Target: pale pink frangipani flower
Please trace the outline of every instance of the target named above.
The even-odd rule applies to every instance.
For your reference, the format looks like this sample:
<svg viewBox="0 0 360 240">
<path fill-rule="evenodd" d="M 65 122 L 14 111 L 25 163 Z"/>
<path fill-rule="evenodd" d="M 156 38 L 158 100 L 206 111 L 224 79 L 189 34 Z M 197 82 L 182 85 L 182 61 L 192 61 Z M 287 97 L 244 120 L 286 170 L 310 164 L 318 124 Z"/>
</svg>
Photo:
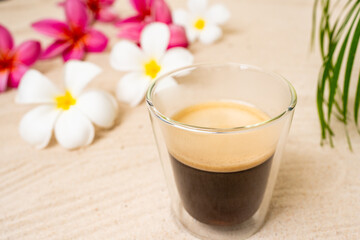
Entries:
<svg viewBox="0 0 360 240">
<path fill-rule="evenodd" d="M 98 21 L 105 22 L 113 22 L 119 19 L 117 15 L 114 11 L 112 7 L 113 3 L 114 5 L 115 0 L 82 0 L 82 1 L 87 8 L 91 13 L 94 19 Z M 62 2 L 58 4 L 61 6 L 65 6 L 64 5 L 65 2 Z"/>
<path fill-rule="evenodd" d="M 208 6 L 208 0 L 188 0 L 188 11 L 183 9 L 178 9 L 173 12 L 174 22 L 184 27 L 186 30 L 187 37 L 190 42 L 194 42 L 197 38 L 201 42 L 205 44 L 209 44 L 214 42 L 219 39 L 222 35 L 222 29 L 219 27 L 222 25 L 230 18 L 230 13 L 224 5 L 220 4 L 215 4 L 211 6 Z"/>
<path fill-rule="evenodd" d="M 19 130 L 21 136 L 24 140 L 38 149 L 45 148 L 48 144 L 54 132 L 55 137 L 59 144 L 68 149 L 73 149 L 88 145 L 93 141 L 95 133 L 94 123 L 97 127 L 105 128 L 109 128 L 114 125 L 117 113 L 117 103 L 114 97 L 105 91 L 97 90 L 84 90 L 91 80 L 97 76 L 101 71 L 99 67 L 92 63 L 75 60 L 70 60 L 65 65 L 65 74 L 64 83 L 65 89 L 59 89 L 45 76 L 36 70 L 29 70 L 24 76 L 20 84 L 16 98 L 16 103 L 27 104 L 41 104 L 25 114 L 20 123 Z"/>
<path fill-rule="evenodd" d="M 161 23 L 151 23 L 146 26 L 142 32 L 140 37 L 141 47 L 130 41 L 126 40 L 122 40 L 115 45 L 112 50 L 110 56 L 110 63 L 113 68 L 117 70 L 127 72 L 120 80 L 116 89 L 117 97 L 120 101 L 127 103 L 133 107 L 139 104 L 144 97 L 148 86 L 159 77 L 178 68 L 184 67 L 192 64 L 194 59 L 193 55 L 185 48 L 177 47 L 167 50 L 170 37 L 170 33 L 168 25 Z M 178 83 L 172 77 L 168 77 L 162 81 L 162 88 L 175 86 Z"/>
<path fill-rule="evenodd" d="M 118 33 L 118 37 L 126 39 L 133 41 L 138 44 L 140 43 L 140 36 L 143 29 L 147 24 L 154 22 L 160 22 L 168 24 L 170 32 L 170 38 L 168 48 L 179 47 L 188 47 L 188 41 L 186 35 L 185 29 L 179 25 L 173 24 L 171 12 L 168 6 L 164 0 L 130 0 L 130 2 L 137 13 L 136 15 L 130 17 L 117 22 L 116 26 L 120 27 L 120 32 Z"/>
<path fill-rule="evenodd" d="M 0 92 L 6 91 L 7 87 L 17 88 L 22 77 L 29 68 L 29 67 L 35 63 L 39 56 L 41 52 L 41 46 L 38 41 L 30 40 L 24 42 L 17 47 L 14 47 L 14 42 L 13 38 L 10 33 L 5 27 L 0 24 Z"/>
<path fill-rule="evenodd" d="M 84 58 L 86 52 L 100 52 L 104 51 L 108 43 L 108 38 L 101 32 L 92 28 L 89 24 L 89 19 L 86 7 L 81 0 L 66 0 L 64 7 L 66 16 L 66 22 L 52 19 L 47 19 L 36 22 L 32 24 L 32 27 L 39 32 L 45 35 L 55 38 L 55 41 L 46 48 L 41 57 L 41 59 L 47 59 L 55 57 L 62 54 L 63 60 L 67 61 L 71 59 L 76 59 L 80 60 Z"/>
</svg>

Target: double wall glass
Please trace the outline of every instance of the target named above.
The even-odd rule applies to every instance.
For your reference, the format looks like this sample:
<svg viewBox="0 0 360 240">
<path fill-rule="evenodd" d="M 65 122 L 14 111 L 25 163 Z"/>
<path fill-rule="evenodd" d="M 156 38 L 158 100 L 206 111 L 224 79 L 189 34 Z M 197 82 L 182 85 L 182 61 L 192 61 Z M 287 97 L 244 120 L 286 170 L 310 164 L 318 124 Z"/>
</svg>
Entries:
<svg viewBox="0 0 360 240">
<path fill-rule="evenodd" d="M 196 236 L 205 239 L 245 239 L 257 231 L 263 223 L 269 206 L 277 175 L 283 150 L 291 123 L 296 103 L 296 94 L 292 85 L 281 76 L 264 71 L 256 67 L 233 63 L 225 64 L 202 64 L 179 69 L 159 78 L 150 87 L 147 93 L 146 99 L 161 160 L 171 199 L 171 207 L 175 220 Z M 217 103 L 237 103 L 259 110 L 267 115 L 269 119 L 250 125 L 241 125 L 230 128 L 215 128 L 181 123 L 172 118 L 183 109 L 208 102 Z"/>
</svg>

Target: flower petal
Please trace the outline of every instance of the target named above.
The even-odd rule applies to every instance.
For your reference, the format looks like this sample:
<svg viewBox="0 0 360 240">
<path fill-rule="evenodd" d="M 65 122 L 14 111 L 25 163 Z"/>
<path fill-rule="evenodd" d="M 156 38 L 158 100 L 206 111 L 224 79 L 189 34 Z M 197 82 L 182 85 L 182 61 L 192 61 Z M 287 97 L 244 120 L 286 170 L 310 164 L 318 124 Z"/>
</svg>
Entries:
<svg viewBox="0 0 360 240">
<path fill-rule="evenodd" d="M 0 24 L 0 56 L 2 53 L 6 53 L 11 50 L 12 50 L 13 46 L 13 39 L 10 33 L 5 27 Z"/>
<path fill-rule="evenodd" d="M 83 59 L 85 55 L 85 51 L 83 43 L 78 42 L 78 43 L 68 48 L 64 51 L 62 55 L 63 55 L 63 59 L 65 62 L 72 59 L 78 60 L 82 60 Z"/>
<path fill-rule="evenodd" d="M 66 38 L 69 32 L 69 30 L 68 25 L 63 22 L 56 20 L 50 19 L 47 19 L 43 20 L 33 23 L 32 26 L 35 30 L 45 35 L 52 37 L 59 38 L 63 39 Z"/>
<path fill-rule="evenodd" d="M 0 93 L 5 91 L 7 87 L 8 79 L 9 75 L 9 71 L 7 69 L 3 69 L 1 70 L 0 71 Z"/>
<path fill-rule="evenodd" d="M 151 10 L 154 15 L 155 21 L 160 22 L 164 22 L 162 23 L 168 24 L 172 23 L 172 19 L 171 12 L 168 6 L 164 0 L 153 0 L 152 7 L 151 5 Z"/>
<path fill-rule="evenodd" d="M 115 1 L 116 0 L 99 0 L 100 4 L 109 6 L 113 4 Z"/>
<path fill-rule="evenodd" d="M 20 63 L 13 67 L 9 75 L 8 86 L 12 88 L 17 88 L 23 76 L 26 72 L 28 70 L 28 66 L 25 65 Z"/>
<path fill-rule="evenodd" d="M 188 4 L 188 9 L 192 12 L 197 14 L 201 14 L 205 12 L 208 4 L 208 1 L 206 0 L 188 0 L 187 6 Z"/>
<path fill-rule="evenodd" d="M 179 25 L 184 26 L 186 27 L 189 23 L 190 21 L 190 17 L 187 11 L 183 9 L 178 9 L 173 11 L 173 17 L 174 23 Z"/>
<path fill-rule="evenodd" d="M 129 23 L 142 23 L 144 19 L 144 16 L 143 16 L 139 14 L 138 15 L 132 16 L 116 22 L 115 25 L 116 27 L 120 27 L 124 24 Z"/>
<path fill-rule="evenodd" d="M 22 78 L 22 80 L 19 86 L 17 94 L 15 101 L 18 103 L 53 103 L 56 96 L 60 94 L 60 92 L 52 82 L 46 77 L 36 70 L 30 69 L 25 74 Z"/>
<path fill-rule="evenodd" d="M 42 105 L 44 106 L 39 106 L 25 114 L 20 123 L 19 132 L 22 138 L 29 143 L 39 149 L 46 147 L 50 141 L 55 122 L 61 112 L 55 108 L 54 105 Z"/>
<path fill-rule="evenodd" d="M 178 84 L 174 78 L 170 77 L 165 77 L 167 78 L 162 79 L 158 84 L 155 91 L 156 93 L 160 93 L 159 92 L 167 89 L 174 86 L 178 86 Z"/>
<path fill-rule="evenodd" d="M 61 1 L 57 3 L 57 6 L 62 7 L 64 7 L 65 3 L 66 0 L 62 1 Z"/>
<path fill-rule="evenodd" d="M 97 14 L 96 18 L 100 21 L 105 22 L 113 22 L 117 20 L 118 18 L 117 14 L 116 14 L 112 8 L 101 8 Z"/>
<path fill-rule="evenodd" d="M 101 127 L 107 128 L 112 127 L 115 121 L 117 113 L 117 106 L 116 101 L 111 95 L 106 92 L 102 91 L 90 91 L 83 94 L 78 98 L 76 106 L 81 112 L 89 118 L 91 122 Z"/>
<path fill-rule="evenodd" d="M 70 60 L 72 61 L 68 61 L 65 65 L 65 84 L 66 88 L 70 91 L 72 95 L 76 97 L 79 96 L 82 91 L 91 80 L 99 74 L 102 70 L 96 65 L 92 63 L 88 62 L 79 61 L 75 60 Z"/>
<path fill-rule="evenodd" d="M 164 74 L 165 72 L 169 72 L 179 68 L 187 66 L 192 64 L 194 59 L 193 55 L 186 49 L 184 48 L 176 47 L 178 48 L 173 48 L 168 50 L 161 61 L 162 63 L 162 69 L 161 74 Z"/>
<path fill-rule="evenodd" d="M 167 25 L 163 23 L 151 23 L 146 26 L 143 30 L 141 34 L 140 40 L 141 46 L 144 51 L 148 56 L 149 57 L 157 59 L 161 58 L 165 52 L 168 46 L 170 38 L 170 33 L 169 29 Z"/>
<path fill-rule="evenodd" d="M 136 43 L 139 43 L 140 39 L 140 35 L 145 25 L 144 23 L 139 23 L 135 22 L 133 23 L 125 23 L 120 26 L 120 31 L 117 36 L 121 38 L 122 38 L 133 41 Z"/>
<path fill-rule="evenodd" d="M 80 0 L 66 0 L 65 5 L 65 12 L 67 20 L 72 29 L 77 29 L 84 30 L 87 26 L 88 23 L 87 8 L 84 2 Z"/>
<path fill-rule="evenodd" d="M 76 108 L 72 106 L 69 110 L 62 112 L 57 121 L 55 125 L 55 136 L 59 144 L 66 148 L 71 149 L 77 148 L 82 146 L 89 145 L 93 141 L 95 132 L 94 127 L 91 123 L 89 119 Z"/>
<path fill-rule="evenodd" d="M 134 9 L 139 13 L 143 15 L 146 15 L 147 11 L 149 7 L 149 4 L 147 4 L 148 0 L 130 0 L 130 2 Z"/>
<path fill-rule="evenodd" d="M 41 46 L 39 42 L 37 41 L 33 41 L 29 40 L 31 41 L 26 41 L 24 42 L 17 48 L 16 53 L 17 59 L 24 64 L 28 66 L 31 66 L 38 58 L 41 52 Z"/>
<path fill-rule="evenodd" d="M 178 9 L 180 10 L 175 10 L 173 14 L 174 22 L 175 23 L 184 27 L 186 31 L 187 40 L 190 42 L 194 42 L 198 35 L 198 32 L 193 29 L 193 26 L 189 25 L 191 24 L 191 20 L 190 16 L 188 12 L 182 9 Z"/>
<path fill-rule="evenodd" d="M 113 48 L 110 54 L 110 63 L 113 68 L 122 71 L 138 71 L 142 70 L 142 63 L 144 58 L 143 53 L 139 47 L 135 44 L 129 41 L 124 40 L 119 42 L 113 47 Z"/>
<path fill-rule="evenodd" d="M 186 28 L 186 35 L 189 42 L 192 43 L 199 37 L 199 33 L 201 32 L 194 30 L 195 29 L 191 27 L 187 27 L 189 28 Z"/>
<path fill-rule="evenodd" d="M 205 29 L 200 32 L 199 39 L 202 43 L 207 44 L 213 43 L 221 37 L 222 33 L 221 29 L 218 26 L 212 25 L 205 27 Z"/>
<path fill-rule="evenodd" d="M 55 57 L 62 53 L 71 46 L 71 43 L 67 41 L 63 40 L 56 40 L 56 41 L 47 47 L 42 53 L 40 57 L 40 59 L 47 59 Z"/>
<path fill-rule="evenodd" d="M 141 102 L 144 97 L 150 82 L 150 79 L 145 77 L 140 73 L 129 73 L 124 76 L 119 82 L 117 88 L 117 97 L 120 101 L 128 103 L 129 105 L 133 107 L 137 105 Z"/>
<path fill-rule="evenodd" d="M 102 32 L 92 29 L 91 29 L 86 36 L 84 40 L 86 52 L 100 52 L 104 51 L 108 43 L 108 39 Z"/>
<path fill-rule="evenodd" d="M 230 13 L 226 7 L 224 5 L 220 4 L 216 4 L 212 6 L 209 9 L 206 14 L 206 20 L 207 18 L 209 22 L 210 21 L 215 24 L 224 24 L 230 17 Z"/>
<path fill-rule="evenodd" d="M 185 29 L 181 26 L 172 24 L 171 25 L 167 25 L 169 26 L 170 34 L 170 39 L 168 47 L 169 50 L 169 48 L 178 47 L 188 47 L 188 40 L 187 38 Z"/>
</svg>

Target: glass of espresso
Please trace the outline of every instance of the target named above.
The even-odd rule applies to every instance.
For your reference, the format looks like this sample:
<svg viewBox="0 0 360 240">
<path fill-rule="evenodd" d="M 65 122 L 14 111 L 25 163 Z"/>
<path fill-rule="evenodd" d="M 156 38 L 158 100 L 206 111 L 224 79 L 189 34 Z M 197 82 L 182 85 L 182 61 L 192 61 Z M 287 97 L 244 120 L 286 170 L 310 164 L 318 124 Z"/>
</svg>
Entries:
<svg viewBox="0 0 360 240">
<path fill-rule="evenodd" d="M 177 222 L 197 236 L 204 239 L 245 239 L 257 231 L 263 223 L 266 215 L 275 183 L 284 145 L 291 123 L 296 103 L 296 93 L 292 85 L 279 75 L 267 72 L 259 68 L 243 64 L 227 63 L 225 64 L 200 64 L 179 69 L 162 76 L 152 83 L 147 93 L 146 99 L 160 156 L 171 198 L 172 212 Z"/>
</svg>

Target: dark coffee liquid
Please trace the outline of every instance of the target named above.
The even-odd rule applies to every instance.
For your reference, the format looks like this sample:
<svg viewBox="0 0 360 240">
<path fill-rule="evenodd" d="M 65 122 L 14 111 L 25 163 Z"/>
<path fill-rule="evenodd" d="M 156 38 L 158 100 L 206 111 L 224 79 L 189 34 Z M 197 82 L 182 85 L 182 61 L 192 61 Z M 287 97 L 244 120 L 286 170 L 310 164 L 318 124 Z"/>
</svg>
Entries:
<svg viewBox="0 0 360 240">
<path fill-rule="evenodd" d="M 190 215 L 199 221 L 207 224 L 216 225 L 227 226 L 241 223 L 250 218 L 258 209 L 262 201 L 268 179 L 272 161 L 271 157 L 259 165 L 246 170 L 234 172 L 211 172 L 197 169 L 186 165 L 176 159 L 170 155 L 176 183 L 179 193 L 181 199 L 184 207 Z"/>
<path fill-rule="evenodd" d="M 242 223 L 252 217 L 259 207 L 263 199 L 271 167 L 274 152 L 272 131 L 266 129 L 249 132 L 216 135 L 212 134 L 188 132 L 172 128 L 168 133 L 167 140 L 167 146 L 169 151 L 176 184 L 183 206 L 190 215 L 202 223 L 220 226 L 229 226 Z M 193 105 L 183 109 L 173 116 L 174 120 L 190 125 L 214 128 L 231 128 L 259 123 L 268 120 L 269 116 L 257 108 L 235 102 L 228 102 L 218 101 L 216 102 L 207 102 Z"/>
</svg>

